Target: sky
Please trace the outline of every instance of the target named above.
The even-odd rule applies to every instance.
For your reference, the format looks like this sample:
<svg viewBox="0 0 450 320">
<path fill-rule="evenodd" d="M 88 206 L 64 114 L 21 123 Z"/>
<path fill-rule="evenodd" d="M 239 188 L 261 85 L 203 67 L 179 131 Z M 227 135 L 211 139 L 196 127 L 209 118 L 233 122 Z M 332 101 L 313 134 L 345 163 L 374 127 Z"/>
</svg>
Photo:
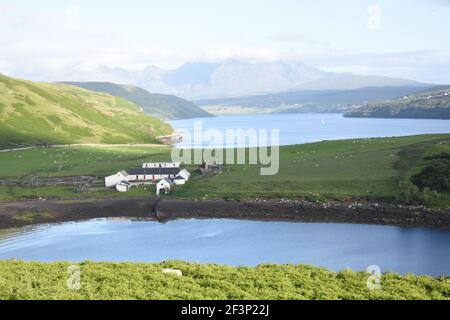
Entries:
<svg viewBox="0 0 450 320">
<path fill-rule="evenodd" d="M 155 1 L 149 0 L 107 1 L 62 0 L 44 1 L 26 0 L 0 1 L 0 72 L 11 75 L 28 74 L 38 78 L 45 73 L 63 69 L 90 70 L 103 66 L 137 69 L 150 65 L 166 68 L 175 68 L 186 62 L 217 61 L 235 59 L 252 62 L 285 60 L 302 62 L 329 71 L 384 75 L 405 78 L 432 83 L 450 83 L 450 0 L 340 0 L 317 0 L 313 1 L 293 0 L 223 0 L 175 0 Z"/>
</svg>

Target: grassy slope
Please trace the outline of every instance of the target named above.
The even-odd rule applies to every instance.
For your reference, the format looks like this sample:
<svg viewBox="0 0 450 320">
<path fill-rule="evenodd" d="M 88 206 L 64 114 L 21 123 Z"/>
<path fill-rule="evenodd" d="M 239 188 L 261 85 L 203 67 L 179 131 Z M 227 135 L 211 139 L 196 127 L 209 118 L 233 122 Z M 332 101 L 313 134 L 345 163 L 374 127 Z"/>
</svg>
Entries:
<svg viewBox="0 0 450 320">
<path fill-rule="evenodd" d="M 68 290 L 66 283 L 68 276 L 67 269 L 70 264 L 64 262 L 48 264 L 42 263 L 28 263 L 13 261 L 0 261 L 0 299 L 450 299 L 450 279 L 436 279 L 426 276 L 400 275 L 389 273 L 383 275 L 380 290 L 367 290 L 367 273 L 356 273 L 347 270 L 337 273 L 324 269 L 301 265 L 261 265 L 257 267 L 235 267 L 215 265 L 204 265 L 174 261 L 158 264 L 104 263 L 85 262 L 79 265 L 81 269 L 81 290 Z M 182 270 L 184 276 L 180 277 L 161 273 L 162 268 L 176 268 Z"/>
<path fill-rule="evenodd" d="M 156 136 L 171 133 L 171 128 L 157 119 L 144 115 L 137 106 L 123 99 L 100 93 L 92 92 L 76 87 L 60 84 L 53 84 L 41 83 L 19 80 L 0 75 L 0 148 L 39 144 L 94 143 L 152 143 L 157 142 Z"/>
<path fill-rule="evenodd" d="M 178 188 L 169 195 L 183 198 L 234 198 L 238 199 L 258 197 L 273 198 L 285 197 L 292 198 L 305 198 L 319 201 L 336 199 L 341 200 L 351 199 L 374 200 L 391 200 L 399 196 L 399 182 L 408 178 L 426 165 L 425 156 L 442 152 L 450 152 L 450 135 L 424 135 L 418 136 L 395 138 L 361 139 L 324 142 L 282 147 L 280 151 L 280 170 L 277 176 L 260 176 L 259 166 L 247 165 L 227 165 L 223 173 L 210 177 L 205 177 L 195 174 L 188 184 Z M 119 170 L 138 166 L 147 161 L 165 161 L 170 159 L 170 149 L 164 146 L 156 148 L 130 147 L 126 148 L 117 147 L 99 148 L 78 147 L 57 149 L 38 149 L 4 153 L 0 153 L 0 178 L 26 177 L 31 174 L 46 176 L 94 175 L 105 176 Z M 61 197 L 80 196 L 74 193 L 72 187 L 37 188 L 0 187 L 0 200 L 11 200 L 23 198 L 34 198 L 40 195 Z M 450 207 L 450 194 L 442 194 L 438 197 L 429 199 L 429 205 Z M 152 187 L 145 189 L 134 189 L 129 193 L 120 196 L 129 196 L 153 193 Z M 119 193 L 82 194 L 87 197 L 98 196 L 119 196 Z M 192 165 L 191 172 L 196 167 Z"/>
<path fill-rule="evenodd" d="M 211 115 L 193 103 L 173 95 L 157 94 L 151 94 L 145 90 L 136 86 L 124 85 L 102 82 L 68 82 L 66 83 L 90 90 L 107 93 L 112 95 L 121 97 L 142 107 L 145 113 L 164 119 L 185 119 L 197 117 L 207 117 Z"/>
</svg>

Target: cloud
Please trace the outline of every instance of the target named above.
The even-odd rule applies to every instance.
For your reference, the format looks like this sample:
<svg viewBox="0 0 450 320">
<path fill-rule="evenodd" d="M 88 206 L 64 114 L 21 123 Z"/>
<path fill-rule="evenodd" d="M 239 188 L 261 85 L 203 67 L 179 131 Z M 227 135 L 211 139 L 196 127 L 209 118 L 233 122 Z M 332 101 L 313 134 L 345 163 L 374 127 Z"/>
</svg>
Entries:
<svg viewBox="0 0 450 320">
<path fill-rule="evenodd" d="M 302 60 L 306 63 L 315 66 L 327 71 L 338 72 L 347 72 L 368 75 L 379 75 L 404 78 L 431 83 L 450 83 L 449 69 L 450 69 L 450 52 L 431 50 L 423 50 L 421 51 L 414 51 L 375 53 L 330 52 L 313 55 L 303 55 Z"/>
<path fill-rule="evenodd" d="M 304 33 L 300 32 L 295 32 L 297 33 L 276 34 L 267 37 L 267 39 L 271 41 L 286 42 L 301 42 L 311 44 L 320 44 L 320 41 L 317 40 L 311 37 Z"/>
<path fill-rule="evenodd" d="M 377 5 L 371 5 L 367 7 L 366 12 L 366 28 L 371 31 L 376 31 L 381 30 L 382 26 L 381 12 L 381 8 Z"/>
<path fill-rule="evenodd" d="M 433 0 L 431 1 L 442 5 L 450 5 L 450 0 Z"/>
<path fill-rule="evenodd" d="M 67 12 L 66 25 L 67 29 L 73 31 L 77 31 L 81 29 L 81 12 L 79 7 L 77 6 L 71 6 L 67 8 Z"/>
</svg>

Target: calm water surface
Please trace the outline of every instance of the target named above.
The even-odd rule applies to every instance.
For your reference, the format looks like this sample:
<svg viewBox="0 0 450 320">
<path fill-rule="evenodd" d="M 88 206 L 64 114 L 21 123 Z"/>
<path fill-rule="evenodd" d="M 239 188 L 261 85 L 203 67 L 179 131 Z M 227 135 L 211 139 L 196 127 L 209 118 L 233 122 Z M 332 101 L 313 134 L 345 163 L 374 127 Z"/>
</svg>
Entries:
<svg viewBox="0 0 450 320">
<path fill-rule="evenodd" d="M 366 225 L 278 222 L 265 222 L 234 220 L 178 220 L 162 224 L 151 221 L 139 221 L 102 219 L 75 223 L 68 223 L 45 226 L 0 236 L 0 259 L 14 258 L 27 260 L 50 261 L 68 260 L 73 261 L 91 260 L 98 261 L 121 261 L 154 262 L 172 259 L 234 265 L 256 265 L 262 263 L 303 263 L 326 267 L 337 271 L 348 267 L 357 270 L 364 270 L 370 265 L 379 265 L 383 271 L 395 271 L 401 273 L 412 272 L 418 274 L 441 275 L 450 275 L 450 231 L 445 230 Z"/>
<path fill-rule="evenodd" d="M 175 130 L 186 130 L 193 136 L 195 122 L 201 121 L 204 130 L 211 129 L 218 129 L 223 131 L 227 129 L 280 129 L 280 145 L 298 144 L 328 140 L 380 137 L 402 136 L 429 133 L 450 133 L 450 120 L 404 119 L 380 119 L 358 118 L 345 118 L 340 114 L 320 114 L 308 113 L 306 114 L 268 114 L 220 116 L 216 117 L 169 121 Z M 190 141 L 185 134 L 183 143 L 178 144 L 178 147 L 199 147 L 203 144 Z M 236 145 L 232 143 L 223 145 L 228 147 Z M 217 147 L 217 144 L 212 144 L 211 147 Z M 207 141 L 202 146 L 209 145 Z M 245 146 L 255 146 L 249 144 Z"/>
</svg>

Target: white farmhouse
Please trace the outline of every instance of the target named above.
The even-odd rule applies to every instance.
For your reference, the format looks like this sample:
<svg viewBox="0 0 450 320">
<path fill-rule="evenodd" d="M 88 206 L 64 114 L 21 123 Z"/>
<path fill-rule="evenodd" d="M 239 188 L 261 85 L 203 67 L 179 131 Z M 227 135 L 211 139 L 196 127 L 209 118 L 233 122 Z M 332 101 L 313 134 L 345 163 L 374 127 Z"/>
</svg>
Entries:
<svg viewBox="0 0 450 320">
<path fill-rule="evenodd" d="M 156 186 L 156 195 L 158 196 L 162 193 L 166 194 L 169 193 L 173 184 L 173 182 L 169 179 L 166 178 L 159 181 Z"/>
<path fill-rule="evenodd" d="M 186 169 L 181 170 L 178 162 L 171 163 L 144 163 L 142 167 L 119 172 L 114 175 L 109 176 L 105 178 L 105 187 L 115 187 L 118 192 L 128 192 L 132 186 L 143 185 L 156 184 L 156 193 L 158 196 L 161 192 L 168 193 L 173 185 L 184 185 L 189 179 L 191 175 Z"/>
<path fill-rule="evenodd" d="M 113 187 L 120 183 L 120 182 L 129 180 L 128 179 L 128 173 L 125 171 L 121 171 L 113 175 L 109 176 L 105 178 L 105 186 L 108 187 Z"/>
<path fill-rule="evenodd" d="M 159 180 L 167 178 L 168 179 L 172 179 L 176 177 L 180 171 L 180 169 L 175 167 L 154 167 L 150 168 L 139 168 L 128 170 L 128 174 L 127 179 L 130 182 L 137 184 L 152 184 Z"/>
</svg>

